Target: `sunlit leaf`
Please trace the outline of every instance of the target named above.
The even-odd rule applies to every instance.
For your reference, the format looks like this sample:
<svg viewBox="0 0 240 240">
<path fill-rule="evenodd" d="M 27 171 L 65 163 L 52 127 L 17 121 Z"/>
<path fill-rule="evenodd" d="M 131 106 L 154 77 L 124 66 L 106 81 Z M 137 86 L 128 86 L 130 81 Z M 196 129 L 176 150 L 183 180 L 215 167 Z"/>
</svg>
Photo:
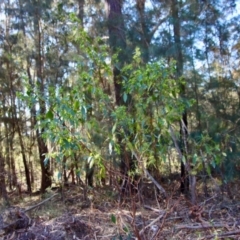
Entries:
<svg viewBox="0 0 240 240">
<path fill-rule="evenodd" d="M 196 152 L 193 157 L 193 164 L 195 165 L 197 161 L 198 156 L 197 156 Z"/>
<path fill-rule="evenodd" d="M 112 134 L 114 134 L 117 126 L 117 123 L 115 123 L 112 129 Z"/>
<path fill-rule="evenodd" d="M 186 164 L 186 160 L 185 156 L 182 156 L 182 161 L 185 165 Z"/>
<path fill-rule="evenodd" d="M 109 144 L 109 154 L 111 155 L 113 150 L 113 146 L 111 141 Z"/>
<path fill-rule="evenodd" d="M 44 160 L 44 166 L 48 166 L 47 165 L 49 162 L 49 158 L 46 157 Z"/>
</svg>

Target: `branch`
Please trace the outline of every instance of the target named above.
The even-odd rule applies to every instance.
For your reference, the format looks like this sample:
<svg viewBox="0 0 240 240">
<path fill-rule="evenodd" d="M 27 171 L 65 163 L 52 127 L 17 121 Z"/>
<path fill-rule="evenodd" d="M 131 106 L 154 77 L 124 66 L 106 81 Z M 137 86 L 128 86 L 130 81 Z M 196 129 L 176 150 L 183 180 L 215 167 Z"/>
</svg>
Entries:
<svg viewBox="0 0 240 240">
<path fill-rule="evenodd" d="M 193 230 L 198 229 L 215 228 L 226 228 L 231 227 L 229 226 L 236 224 L 234 223 L 230 223 L 226 224 L 220 223 L 213 224 L 215 223 L 210 224 L 212 223 L 203 222 L 203 223 L 192 225 L 179 225 L 175 226 L 176 231 L 177 230 L 188 229 Z"/>
<path fill-rule="evenodd" d="M 50 200 L 59 194 L 57 193 L 55 194 L 41 202 L 33 206 L 28 208 L 25 210 L 24 209 L 24 213 L 25 213 L 34 209 L 42 205 L 46 202 Z"/>
<path fill-rule="evenodd" d="M 143 168 L 145 175 L 147 175 L 154 184 L 164 196 L 166 199 L 167 195 L 165 189 L 152 177 L 148 170 L 143 167 Z M 135 152 L 135 151 L 132 150 L 132 153 L 140 164 L 141 161 L 140 158 L 138 156 Z"/>
<path fill-rule="evenodd" d="M 165 17 L 155 25 L 150 34 L 149 34 L 151 38 L 152 38 L 155 33 L 160 26 L 160 25 L 170 16 L 168 15 Z"/>
<path fill-rule="evenodd" d="M 163 192 L 163 194 L 166 199 L 167 195 L 165 189 L 152 177 L 148 170 L 144 168 L 144 171 L 145 173 L 155 185 L 159 190 L 162 194 Z"/>
<path fill-rule="evenodd" d="M 234 237 L 231 235 L 238 235 L 239 237 L 240 231 L 240 230 L 236 230 L 238 231 L 232 231 L 224 233 L 218 234 L 209 235 L 204 237 L 204 239 L 215 239 L 221 237 L 219 238 L 224 237 Z"/>
<path fill-rule="evenodd" d="M 165 212 L 159 216 L 155 219 L 149 224 L 142 229 L 139 233 L 141 236 L 143 234 L 145 230 L 153 225 L 158 221 L 164 216 L 166 212 Z"/>
</svg>

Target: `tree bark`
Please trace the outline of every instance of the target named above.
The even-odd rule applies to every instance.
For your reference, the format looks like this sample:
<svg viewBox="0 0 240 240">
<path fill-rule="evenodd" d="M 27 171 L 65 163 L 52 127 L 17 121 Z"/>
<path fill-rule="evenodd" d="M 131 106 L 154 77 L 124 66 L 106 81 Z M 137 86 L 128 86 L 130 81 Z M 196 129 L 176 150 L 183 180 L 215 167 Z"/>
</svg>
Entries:
<svg viewBox="0 0 240 240">
<path fill-rule="evenodd" d="M 122 96 L 123 92 L 121 70 L 128 57 L 126 53 L 127 51 L 126 49 L 127 47 L 124 26 L 124 21 L 122 13 L 122 0 L 105 0 L 107 13 L 107 23 L 109 34 L 109 41 L 112 52 L 112 54 L 117 54 L 117 64 L 114 64 L 113 69 L 113 77 L 115 92 L 116 106 L 126 106 L 128 109 L 131 96 L 128 96 L 128 101 L 124 102 Z M 121 190 L 124 195 L 127 189 L 131 191 L 130 187 L 131 183 L 130 179 L 127 173 L 135 169 L 135 162 L 130 151 L 126 149 L 126 145 L 123 141 L 123 136 L 120 134 L 117 135 L 118 142 L 120 146 L 120 170 L 123 177 L 121 184 Z M 127 135 L 131 138 L 130 134 L 127 129 L 124 129 L 126 135 Z"/>
<path fill-rule="evenodd" d="M 188 127 L 187 112 L 185 108 L 180 123 L 180 147 L 182 154 L 182 155 L 185 159 L 185 163 L 181 159 L 181 184 L 180 189 L 182 193 L 187 193 L 189 190 L 189 174 L 188 172 L 189 168 L 188 155 L 187 157 L 188 141 L 187 142 L 188 134 Z M 181 21 L 179 15 L 179 2 L 176 0 L 171 0 L 171 13 L 173 21 L 173 26 L 174 38 L 176 53 L 175 51 L 175 56 L 177 67 L 177 78 L 181 78 L 183 73 L 183 61 L 182 46 L 180 34 L 181 34 Z M 183 99 L 185 96 L 185 85 L 183 84 L 181 85 L 180 94 Z"/>
<path fill-rule="evenodd" d="M 3 198 L 6 204 L 8 204 L 9 203 L 6 189 L 5 176 L 5 160 L 2 156 L 0 152 L 0 198 Z"/>
<path fill-rule="evenodd" d="M 15 123 L 16 121 L 17 130 L 19 137 L 20 144 L 22 157 L 24 166 L 26 180 L 27 188 L 28 192 L 32 193 L 31 187 L 31 183 L 29 167 L 27 161 L 25 150 L 24 144 L 21 131 L 19 124 L 19 123 L 16 119 Z"/>
<path fill-rule="evenodd" d="M 79 0 L 77 1 L 78 3 L 78 18 L 79 18 L 81 22 L 81 26 L 83 27 L 83 23 L 84 13 L 84 8 L 85 0 Z"/>
<path fill-rule="evenodd" d="M 151 37 L 149 33 L 149 30 L 147 26 L 145 15 L 145 6 L 146 0 L 136 0 L 137 9 L 139 17 L 140 26 L 141 30 L 140 35 L 141 33 L 141 44 L 142 54 L 142 58 L 145 64 L 146 63 L 149 61 L 149 46 L 151 41 Z"/>
<path fill-rule="evenodd" d="M 43 46 L 42 39 L 42 34 L 40 26 L 40 5 L 39 1 L 36 1 L 36 6 L 34 6 L 35 11 L 34 18 L 34 24 L 35 40 L 36 54 L 35 52 L 36 69 L 37 85 L 41 94 L 41 97 L 39 97 L 39 107 L 41 116 L 45 115 L 46 113 L 46 108 L 44 100 L 45 91 L 44 88 L 44 84 L 43 63 L 43 57 L 42 50 Z M 39 126 L 36 131 L 38 146 L 40 162 L 42 175 L 41 184 L 41 192 L 43 193 L 46 189 L 47 188 L 51 186 L 50 161 L 45 162 L 45 156 L 48 152 L 48 149 L 42 137 L 43 132 L 44 134 L 44 128 L 40 129 Z M 36 125 L 37 123 L 36 116 L 34 116 L 34 121 Z"/>
<path fill-rule="evenodd" d="M 126 49 L 126 41 L 125 36 L 124 23 L 122 13 L 122 0 L 106 0 L 107 12 L 107 22 L 109 34 L 109 40 L 110 46 L 112 50 L 112 53 L 115 54 L 120 50 L 118 54 L 118 62 L 119 66 L 114 65 L 116 66 L 113 67 L 115 94 L 116 100 L 116 104 L 119 106 L 124 105 L 124 103 L 121 95 L 122 93 L 122 88 L 121 69 L 127 57 L 125 53 Z"/>
</svg>

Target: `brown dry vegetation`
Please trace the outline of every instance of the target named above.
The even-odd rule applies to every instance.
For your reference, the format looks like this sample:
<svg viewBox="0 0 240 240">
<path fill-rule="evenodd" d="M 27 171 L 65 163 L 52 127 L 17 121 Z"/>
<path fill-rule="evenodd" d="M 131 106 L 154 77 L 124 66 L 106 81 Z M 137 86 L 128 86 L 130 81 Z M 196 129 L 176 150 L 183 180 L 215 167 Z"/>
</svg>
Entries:
<svg viewBox="0 0 240 240">
<path fill-rule="evenodd" d="M 146 180 L 142 185 L 140 191 L 133 195 L 127 197 L 120 203 L 118 200 L 118 193 L 114 191 L 108 186 L 88 189 L 87 198 L 84 198 L 83 189 L 76 185 L 69 186 L 58 192 L 50 191 L 43 196 L 30 196 L 24 193 L 21 199 L 14 193 L 11 194 L 12 204 L 12 208 L 2 207 L 1 214 L 1 235 L 0 239 L 53 239 L 57 240 L 66 239 L 99 239 L 103 240 L 112 239 L 141 239 L 145 240 L 156 239 L 240 239 L 240 182 L 236 180 L 233 184 L 223 188 L 217 186 L 215 181 L 212 178 L 208 183 L 208 188 L 209 196 L 206 197 L 202 192 L 202 184 L 198 182 L 198 205 L 192 205 L 186 196 L 179 194 L 178 188 L 178 184 L 175 180 L 174 182 L 162 184 L 168 193 L 167 199 L 163 199 L 157 192 L 152 184 Z"/>
</svg>

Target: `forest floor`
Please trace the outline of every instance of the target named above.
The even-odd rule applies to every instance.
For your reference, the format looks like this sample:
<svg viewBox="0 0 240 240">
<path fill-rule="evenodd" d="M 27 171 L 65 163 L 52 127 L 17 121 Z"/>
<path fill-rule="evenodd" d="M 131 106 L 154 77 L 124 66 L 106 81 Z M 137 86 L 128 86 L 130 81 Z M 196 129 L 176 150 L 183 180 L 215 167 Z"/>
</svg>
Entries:
<svg viewBox="0 0 240 240">
<path fill-rule="evenodd" d="M 229 192 L 213 187 L 212 182 L 208 190 L 209 196 L 206 197 L 202 192 L 202 185 L 198 185 L 198 190 L 197 205 L 192 205 L 188 199 L 177 190 L 179 187 L 177 182 L 163 185 L 168 194 L 167 199 L 162 199 L 156 192 L 152 183 L 146 183 L 142 189 L 140 194 L 133 195 L 119 203 L 117 195 L 109 186 L 88 189 L 87 198 L 84 198 L 82 189 L 76 185 L 71 185 L 60 192 L 49 191 L 43 196 L 30 196 L 26 194 L 22 194 L 21 199 L 15 194 L 11 192 L 11 207 L 1 207 L 0 222 L 0 239 L 45 240 L 83 239 L 87 240 L 140 239 L 144 240 L 167 239 L 240 239 L 240 182 L 235 181 L 229 188 L 231 193 L 229 198 Z"/>
</svg>

